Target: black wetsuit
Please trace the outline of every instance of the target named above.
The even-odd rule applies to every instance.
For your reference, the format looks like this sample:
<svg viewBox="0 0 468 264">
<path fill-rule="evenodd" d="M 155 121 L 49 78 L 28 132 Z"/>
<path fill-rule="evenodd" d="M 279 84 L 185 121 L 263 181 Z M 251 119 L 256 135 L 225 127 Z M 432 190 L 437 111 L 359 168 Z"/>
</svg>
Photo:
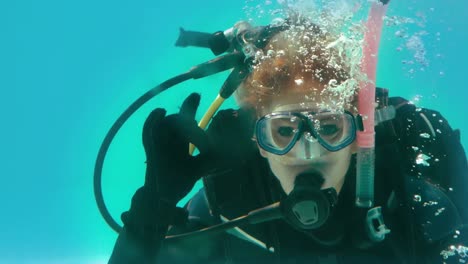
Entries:
<svg viewBox="0 0 468 264">
<path fill-rule="evenodd" d="M 385 223 L 391 231 L 383 242 L 368 244 L 365 233 L 365 212 L 355 207 L 355 156 L 348 171 L 331 223 L 321 230 L 310 233 L 298 230 L 281 220 L 242 227 L 244 235 L 224 233 L 213 237 L 202 237 L 164 244 L 158 254 L 158 263 L 321 263 L 443 263 L 457 263 L 464 258 L 452 250 L 456 256 L 449 256 L 446 260 L 439 254 L 451 245 L 467 245 L 468 230 L 465 226 L 468 221 L 467 207 L 462 204 L 468 200 L 468 174 L 466 157 L 459 138 L 459 131 L 452 130 L 445 119 L 437 112 L 425 109 L 418 109 L 401 98 L 390 98 L 390 104 L 398 108 L 395 120 L 385 122 L 376 127 L 376 151 L 375 206 L 381 206 Z M 171 227 L 169 234 L 181 233 L 206 227 L 220 222 L 220 215 L 228 219 L 232 219 L 279 200 L 285 195 L 269 168 L 266 160 L 260 157 L 250 139 L 251 131 L 241 128 L 237 119 L 243 119 L 243 111 L 226 110 L 219 113 L 212 123 L 208 132 L 215 138 L 225 137 L 226 141 L 220 141 L 220 148 L 233 150 L 230 155 L 238 160 L 223 175 L 209 176 L 204 181 L 209 191 L 200 190 L 186 206 L 189 213 L 189 223 L 184 226 Z M 126 250 L 125 231 L 118 240 L 111 263 L 129 263 L 121 253 Z M 237 139 L 249 143 L 231 145 Z M 245 134 L 238 132 L 246 130 Z"/>
</svg>

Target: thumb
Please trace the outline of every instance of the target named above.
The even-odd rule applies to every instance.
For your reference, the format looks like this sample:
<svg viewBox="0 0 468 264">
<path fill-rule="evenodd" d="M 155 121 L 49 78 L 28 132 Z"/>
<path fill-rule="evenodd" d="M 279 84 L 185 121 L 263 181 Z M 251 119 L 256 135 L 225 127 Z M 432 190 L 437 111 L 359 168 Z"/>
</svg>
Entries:
<svg viewBox="0 0 468 264">
<path fill-rule="evenodd" d="M 199 105 L 201 99 L 200 94 L 196 93 L 192 93 L 185 99 L 180 109 L 179 114 L 188 120 L 194 120 L 195 118 L 197 109 Z"/>
</svg>

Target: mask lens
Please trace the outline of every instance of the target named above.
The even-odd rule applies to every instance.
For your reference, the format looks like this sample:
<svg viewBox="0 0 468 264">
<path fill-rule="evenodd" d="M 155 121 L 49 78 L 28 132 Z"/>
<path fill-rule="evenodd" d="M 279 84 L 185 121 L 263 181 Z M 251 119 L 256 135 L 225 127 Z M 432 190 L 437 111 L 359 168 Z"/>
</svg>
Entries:
<svg viewBox="0 0 468 264">
<path fill-rule="evenodd" d="M 311 121 L 313 127 L 316 132 L 320 142 L 328 149 L 333 150 L 338 150 L 342 148 L 347 145 L 350 141 L 354 140 L 355 134 L 354 123 L 353 118 L 350 114 L 346 113 L 342 114 L 332 113 L 320 113 L 315 115 Z"/>
<path fill-rule="evenodd" d="M 295 141 L 298 136 L 301 124 L 301 119 L 293 115 L 283 114 L 276 115 L 267 116 L 261 119 L 257 124 L 257 139 L 261 147 L 273 153 L 280 154 L 284 154 L 284 152 L 294 145 Z"/>
</svg>

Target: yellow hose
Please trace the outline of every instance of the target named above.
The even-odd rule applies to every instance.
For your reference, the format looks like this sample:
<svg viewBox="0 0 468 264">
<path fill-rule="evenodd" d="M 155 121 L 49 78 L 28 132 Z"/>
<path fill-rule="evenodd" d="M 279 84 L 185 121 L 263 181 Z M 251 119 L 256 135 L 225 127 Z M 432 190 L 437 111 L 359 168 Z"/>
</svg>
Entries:
<svg viewBox="0 0 468 264">
<path fill-rule="evenodd" d="M 225 100 L 225 99 L 218 94 L 216 98 L 205 113 L 203 117 L 199 123 L 199 127 L 203 129 L 205 129 L 211 119 L 216 112 Z M 189 154 L 192 155 L 195 149 L 195 146 L 191 143 L 190 142 L 189 149 Z"/>
</svg>

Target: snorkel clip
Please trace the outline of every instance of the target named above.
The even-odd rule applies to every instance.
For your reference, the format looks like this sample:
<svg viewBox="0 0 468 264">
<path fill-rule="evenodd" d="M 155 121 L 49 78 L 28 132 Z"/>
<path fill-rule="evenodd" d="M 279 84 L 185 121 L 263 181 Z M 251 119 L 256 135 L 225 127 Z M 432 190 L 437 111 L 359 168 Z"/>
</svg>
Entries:
<svg viewBox="0 0 468 264">
<path fill-rule="evenodd" d="M 381 207 L 379 206 L 368 210 L 367 212 L 366 221 L 366 228 L 367 234 L 370 240 L 374 242 L 379 242 L 384 240 L 386 235 L 386 234 L 390 233 L 390 229 L 387 228 L 383 220 Z"/>
</svg>

